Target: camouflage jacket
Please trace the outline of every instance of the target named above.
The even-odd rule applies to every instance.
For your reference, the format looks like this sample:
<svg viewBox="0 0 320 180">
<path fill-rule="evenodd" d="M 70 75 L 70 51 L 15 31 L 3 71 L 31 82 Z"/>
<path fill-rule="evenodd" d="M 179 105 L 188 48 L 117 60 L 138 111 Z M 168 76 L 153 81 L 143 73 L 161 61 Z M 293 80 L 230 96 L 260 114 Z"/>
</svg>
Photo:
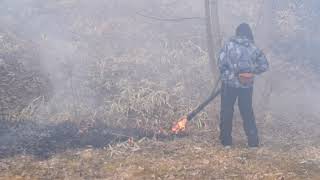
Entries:
<svg viewBox="0 0 320 180">
<path fill-rule="evenodd" d="M 251 41 L 245 38 L 241 37 L 232 37 L 225 45 L 222 49 L 219 55 L 218 60 L 218 66 L 220 71 L 222 82 L 228 86 L 239 88 L 249 88 L 253 86 L 253 81 L 249 84 L 245 85 L 241 84 L 239 80 L 239 74 L 245 72 L 249 73 L 253 73 L 257 75 L 262 73 L 268 70 L 269 66 L 268 62 L 263 52 Z"/>
</svg>

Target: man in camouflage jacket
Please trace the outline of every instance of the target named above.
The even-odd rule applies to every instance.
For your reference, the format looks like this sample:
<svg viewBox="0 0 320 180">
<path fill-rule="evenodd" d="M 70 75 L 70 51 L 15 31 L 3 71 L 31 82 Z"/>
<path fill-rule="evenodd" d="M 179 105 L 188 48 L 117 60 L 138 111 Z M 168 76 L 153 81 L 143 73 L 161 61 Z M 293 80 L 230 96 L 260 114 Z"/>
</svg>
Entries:
<svg viewBox="0 0 320 180">
<path fill-rule="evenodd" d="M 259 141 L 257 128 L 252 106 L 252 98 L 253 92 L 254 76 L 262 73 L 268 70 L 269 66 L 268 62 L 263 52 L 255 45 L 253 35 L 250 26 L 245 23 L 239 25 L 236 31 L 236 35 L 229 40 L 222 49 L 219 55 L 218 62 L 218 66 L 220 71 L 222 82 L 221 107 L 220 120 L 220 140 L 223 146 L 232 146 L 232 122 L 234 109 L 234 105 L 237 99 L 239 108 L 243 121 L 245 132 L 247 136 L 249 147 L 258 147 Z"/>
</svg>

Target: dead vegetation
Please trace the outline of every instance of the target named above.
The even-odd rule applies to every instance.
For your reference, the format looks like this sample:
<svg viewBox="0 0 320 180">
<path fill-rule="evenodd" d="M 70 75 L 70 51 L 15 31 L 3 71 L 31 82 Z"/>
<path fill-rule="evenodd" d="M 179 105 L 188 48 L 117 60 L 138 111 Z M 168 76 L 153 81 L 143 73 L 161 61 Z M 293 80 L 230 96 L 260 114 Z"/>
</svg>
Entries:
<svg viewBox="0 0 320 180">
<path fill-rule="evenodd" d="M 184 115 L 209 95 L 213 84 L 209 67 L 208 55 L 205 49 L 204 28 L 200 23 L 192 21 L 181 24 L 172 24 L 164 22 L 155 22 L 138 16 L 129 18 L 135 11 L 136 6 L 142 5 L 147 2 L 138 1 L 126 12 L 111 13 L 110 6 L 98 6 L 101 1 L 96 0 L 88 2 L 60 0 L 33 7 L 33 11 L 23 10 L 29 19 L 40 20 L 35 18 L 38 13 L 51 20 L 63 17 L 66 23 L 58 23 L 68 37 L 61 38 L 47 29 L 41 29 L 33 37 L 35 42 L 24 40 L 4 31 L 0 37 L 1 42 L 0 55 L 0 95 L 1 109 L 10 110 L 0 122 L 0 179 L 273 179 L 318 179 L 320 167 L 319 106 L 311 103 L 318 97 L 318 74 L 310 71 L 310 67 L 294 63 L 290 55 L 273 51 L 274 47 L 266 49 L 271 65 L 271 72 L 258 79 L 255 95 L 256 111 L 262 144 L 261 148 L 255 150 L 247 149 L 242 128 L 242 122 L 237 113 L 235 118 L 234 135 L 236 146 L 228 150 L 222 148 L 218 142 L 219 101 L 214 102 L 191 123 L 184 137 L 169 136 L 168 132 L 173 121 Z M 232 2 L 233 12 L 238 15 L 237 9 L 248 3 L 244 1 L 238 5 Z M 38 66 L 49 72 L 49 84 L 46 76 L 37 70 Z M 248 12 L 240 13 L 254 22 L 254 16 Z M 8 19 L 15 19 L 16 17 L 0 17 L 0 22 L 6 24 Z M 124 1 L 111 1 L 119 7 L 126 5 Z M 165 14 L 175 14 L 177 10 L 168 8 Z M 226 24 L 225 37 L 231 31 L 230 24 Z M 224 17 L 222 23 L 231 22 L 229 17 Z M 285 23 L 286 18 L 281 15 L 281 22 Z M 150 3 L 155 7 L 159 7 L 156 2 Z M 46 11 L 56 13 L 42 15 Z M 20 23 L 11 23 L 9 28 Z M 226 2 L 225 6 L 229 8 L 230 2 Z M 190 11 L 197 15 L 198 10 Z M 78 8 L 84 13 L 79 15 Z M 284 44 L 279 49 L 288 47 Z"/>
<path fill-rule="evenodd" d="M 32 101 L 36 101 L 38 97 L 48 97 L 50 84 L 48 77 L 43 75 L 39 68 L 39 64 L 37 64 L 38 58 L 34 52 L 33 48 L 36 48 L 30 46 L 30 42 L 19 41 L 17 37 L 14 36 L 7 33 L 1 33 L 0 36 L 0 79 L 1 84 L 0 85 L 1 89 L 0 92 L 0 112 L 2 116 L 17 116 L 17 112 L 22 111 L 22 109 L 28 106 Z"/>
<path fill-rule="evenodd" d="M 77 150 L 70 150 L 56 155 L 48 160 L 42 161 L 35 160 L 29 156 L 18 156 L 9 160 L 2 160 L 1 165 L 2 177 L 12 179 L 37 179 L 43 177 L 50 179 L 143 179 L 251 179 L 317 179 L 319 176 L 319 152 L 314 149 L 307 148 L 303 150 L 291 151 L 289 152 L 284 149 L 273 149 L 269 147 L 263 147 L 256 150 L 251 150 L 240 145 L 228 150 L 222 148 L 217 142 L 216 133 L 211 132 L 197 133 L 184 139 L 179 139 L 172 141 L 155 141 L 144 138 L 138 141 L 127 141 L 99 149 L 88 147 Z M 17 166 L 16 161 L 23 162 Z"/>
</svg>

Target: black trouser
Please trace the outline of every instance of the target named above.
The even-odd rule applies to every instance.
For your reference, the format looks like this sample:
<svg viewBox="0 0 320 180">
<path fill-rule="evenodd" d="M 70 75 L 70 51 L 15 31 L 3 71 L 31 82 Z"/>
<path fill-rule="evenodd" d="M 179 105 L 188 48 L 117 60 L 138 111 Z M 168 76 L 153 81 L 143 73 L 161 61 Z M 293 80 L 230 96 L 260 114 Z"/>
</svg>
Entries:
<svg viewBox="0 0 320 180">
<path fill-rule="evenodd" d="M 232 122 L 234 110 L 234 104 L 238 98 L 238 104 L 241 115 L 242 116 L 244 129 L 248 139 L 248 145 L 252 147 L 258 146 L 259 142 L 258 134 L 252 105 L 253 88 L 237 88 L 229 87 L 224 84 L 222 86 L 221 101 L 220 128 L 220 139 L 222 144 L 226 146 L 228 145 L 232 145 Z"/>
</svg>

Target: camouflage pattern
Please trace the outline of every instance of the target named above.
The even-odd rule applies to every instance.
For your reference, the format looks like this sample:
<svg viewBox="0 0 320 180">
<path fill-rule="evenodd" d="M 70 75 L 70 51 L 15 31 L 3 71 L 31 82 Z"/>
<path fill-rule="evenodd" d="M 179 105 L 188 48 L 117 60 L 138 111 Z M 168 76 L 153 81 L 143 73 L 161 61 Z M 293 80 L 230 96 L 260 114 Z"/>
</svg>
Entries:
<svg viewBox="0 0 320 180">
<path fill-rule="evenodd" d="M 231 87 L 240 88 L 249 88 L 253 86 L 253 82 L 245 85 L 241 84 L 239 80 L 239 73 L 253 73 L 256 75 L 260 74 L 268 70 L 269 66 L 268 62 L 263 52 L 251 41 L 243 37 L 232 37 L 225 45 L 222 49 L 219 55 L 218 60 L 218 65 L 221 75 L 222 82 L 226 85 Z"/>
</svg>

